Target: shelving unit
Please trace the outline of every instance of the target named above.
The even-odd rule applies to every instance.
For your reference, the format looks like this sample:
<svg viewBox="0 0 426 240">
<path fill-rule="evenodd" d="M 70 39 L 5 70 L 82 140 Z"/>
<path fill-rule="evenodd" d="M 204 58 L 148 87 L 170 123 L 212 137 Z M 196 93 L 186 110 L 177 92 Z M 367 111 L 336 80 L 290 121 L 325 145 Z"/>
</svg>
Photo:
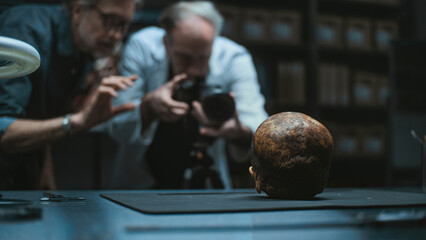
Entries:
<svg viewBox="0 0 426 240">
<path fill-rule="evenodd" d="M 261 87 L 267 101 L 266 108 L 270 114 L 286 111 L 297 111 L 305 113 L 317 119 L 330 129 L 336 141 L 336 148 L 343 147 L 348 149 L 337 149 L 332 164 L 329 187 L 380 187 L 388 185 L 390 132 L 389 107 L 388 99 L 390 82 L 389 53 L 390 38 L 403 37 L 408 31 L 404 28 L 407 23 L 411 1 L 321 0 L 288 1 L 278 2 L 264 1 L 261 8 L 256 1 L 244 1 L 244 8 L 241 1 L 234 1 L 215 1 L 233 29 L 232 35 L 228 31 L 228 37 L 245 46 L 252 54 L 258 71 Z M 275 13 L 283 10 L 299 15 L 299 29 L 292 29 L 294 25 L 292 18 L 284 19 L 280 28 L 300 35 L 295 37 L 288 33 L 289 43 L 272 41 L 274 17 Z M 264 27 L 264 35 L 253 41 L 253 36 L 247 37 L 244 31 L 248 25 L 259 34 L 259 27 Z M 259 12 L 270 12 L 254 18 L 244 18 L 246 9 L 252 9 L 255 5 Z M 282 98 L 287 86 L 298 91 L 295 99 Z M 324 64 L 329 66 L 329 74 L 322 77 Z M 304 74 L 298 74 L 298 65 L 303 65 Z M 321 87 L 326 90 L 325 95 L 331 99 L 325 101 Z M 302 91 L 293 85 L 302 82 Z M 284 62 L 293 67 L 294 72 L 289 71 Z M 301 39 L 297 44 L 291 42 L 293 38 Z M 332 80 L 333 70 L 337 75 Z M 356 43 L 362 37 L 364 42 Z M 334 68 L 344 69 L 342 73 Z M 302 94 L 303 100 L 296 99 Z M 270 16 L 265 20 L 261 16 Z M 331 41 L 324 44 L 324 39 Z M 279 66 L 284 66 L 282 71 Z"/>
<path fill-rule="evenodd" d="M 336 142 L 336 146 L 350 146 L 351 139 L 357 142 L 357 146 L 345 153 L 337 149 L 333 159 L 329 187 L 380 187 L 389 185 L 390 161 L 390 141 L 391 131 L 390 127 L 388 94 L 390 82 L 390 77 L 388 41 L 392 34 L 398 37 L 409 36 L 412 30 L 410 13 L 413 8 L 413 0 L 344 0 L 263 1 L 261 7 L 256 0 L 216 0 L 215 3 L 225 18 L 224 35 L 246 47 L 252 55 L 258 72 L 261 88 L 266 100 L 266 108 L 269 114 L 287 111 L 296 111 L 305 113 L 319 120 L 331 130 Z M 231 164 L 231 171 L 235 178 L 236 187 L 252 186 L 247 170 L 248 165 Z M 323 21 L 332 27 L 337 21 L 338 31 L 337 42 L 324 43 L 320 35 L 324 33 Z M 343 77 L 339 75 L 332 80 L 328 79 L 324 83 L 320 76 L 324 64 L 329 65 L 337 74 L 346 74 L 346 81 L 342 90 L 339 82 Z M 348 43 L 347 38 L 348 34 L 356 40 L 363 31 L 357 29 L 358 25 L 367 27 L 368 31 L 366 38 L 367 46 L 355 46 Z M 173 1 L 165 0 L 151 6 L 152 1 L 148 1 L 140 16 L 154 14 Z M 328 90 L 333 89 L 338 96 L 333 96 L 326 103 L 322 102 L 321 87 Z M 330 38 L 330 29 L 326 25 L 325 34 Z M 345 135 L 349 130 L 354 130 L 352 136 Z M 143 21 L 135 24 L 141 27 L 145 25 Z M 354 29 L 351 33 L 347 33 L 350 26 Z M 289 81 L 293 75 L 300 77 Z M 366 94 L 371 94 L 370 98 L 364 99 Z M 333 68 L 343 69 L 343 73 Z M 290 99 L 284 95 L 294 95 Z M 297 72 L 302 68 L 304 73 Z M 340 144 L 341 139 L 345 144 Z"/>
<path fill-rule="evenodd" d="M 397 33 L 401 26 L 398 18 L 402 1 L 345 1 L 321 0 L 318 4 L 318 16 L 337 16 L 341 21 L 341 44 L 337 47 L 319 47 L 318 54 L 318 64 L 331 63 L 347 67 L 349 74 L 348 80 L 349 85 L 346 90 L 349 96 L 349 102 L 344 106 L 324 106 L 317 104 L 318 113 L 317 118 L 325 124 L 329 124 L 336 142 L 336 154 L 333 160 L 329 186 L 344 187 L 348 186 L 355 187 L 381 187 L 389 185 L 387 177 L 389 170 L 389 138 L 391 130 L 388 117 L 389 107 L 388 101 L 390 88 L 389 49 L 391 42 L 385 39 L 390 37 L 394 39 L 402 36 Z M 384 22 L 389 24 L 389 29 L 381 29 L 380 24 Z M 344 79 L 335 79 L 339 81 Z"/>
</svg>

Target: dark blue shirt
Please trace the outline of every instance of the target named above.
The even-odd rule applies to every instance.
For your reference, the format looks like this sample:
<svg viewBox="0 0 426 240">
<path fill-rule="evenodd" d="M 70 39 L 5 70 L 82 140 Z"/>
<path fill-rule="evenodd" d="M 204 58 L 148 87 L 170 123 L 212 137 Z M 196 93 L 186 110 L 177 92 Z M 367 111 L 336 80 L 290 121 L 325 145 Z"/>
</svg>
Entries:
<svg viewBox="0 0 426 240">
<path fill-rule="evenodd" d="M 70 18 L 63 6 L 53 5 L 27 5 L 10 8 L 0 15 L 0 35 L 15 38 L 28 43 L 37 49 L 41 58 L 41 63 L 39 69 L 28 76 L 0 81 L 0 138 L 11 123 L 18 118 L 35 119 L 47 119 L 63 115 L 70 111 L 69 107 L 73 98 L 84 89 L 84 77 L 91 67 L 92 61 L 89 57 L 79 53 L 75 50 L 70 25 Z M 19 154 L 7 155 L 0 152 L 0 189 L 30 189 L 37 187 L 41 170 L 41 151 L 33 151 Z"/>
<path fill-rule="evenodd" d="M 11 122 L 16 118 L 39 119 L 46 119 L 60 116 L 70 111 L 68 106 L 76 94 L 84 88 L 84 78 L 91 65 L 91 60 L 86 56 L 75 51 L 70 25 L 70 18 L 63 6 L 57 5 L 25 5 L 12 8 L 0 15 L 0 35 L 15 38 L 28 43 L 37 49 L 41 58 L 40 68 L 28 76 L 0 81 L 0 138 Z"/>
</svg>

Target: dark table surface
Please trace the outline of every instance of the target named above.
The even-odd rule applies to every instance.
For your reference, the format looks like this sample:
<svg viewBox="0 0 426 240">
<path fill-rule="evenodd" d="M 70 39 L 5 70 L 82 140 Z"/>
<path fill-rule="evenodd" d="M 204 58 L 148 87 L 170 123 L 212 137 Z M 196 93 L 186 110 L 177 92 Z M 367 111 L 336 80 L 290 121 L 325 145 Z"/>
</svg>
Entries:
<svg viewBox="0 0 426 240">
<path fill-rule="evenodd" d="M 0 239 L 59 239 L 63 240 L 72 239 L 196 239 L 320 239 L 426 239 L 426 207 L 414 207 L 354 209 L 298 210 L 231 213 L 181 214 L 166 214 L 156 215 L 137 212 L 100 197 L 100 193 L 113 192 L 131 192 L 129 191 L 59 191 L 53 192 L 66 196 L 72 196 L 85 197 L 87 201 L 73 202 L 41 202 L 42 191 L 0 191 L 4 199 L 19 199 L 32 201 L 30 207 L 41 208 L 41 217 L 26 219 L 0 219 Z"/>
</svg>

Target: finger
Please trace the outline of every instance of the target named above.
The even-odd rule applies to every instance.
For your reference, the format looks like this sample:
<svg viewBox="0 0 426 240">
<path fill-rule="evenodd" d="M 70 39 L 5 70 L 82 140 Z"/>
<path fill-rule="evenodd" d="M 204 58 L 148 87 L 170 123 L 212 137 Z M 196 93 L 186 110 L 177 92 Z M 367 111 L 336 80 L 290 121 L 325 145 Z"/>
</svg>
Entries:
<svg viewBox="0 0 426 240">
<path fill-rule="evenodd" d="M 193 109 L 194 109 L 199 112 L 203 112 L 202 106 L 200 102 L 198 101 L 192 101 L 192 105 Z"/>
<path fill-rule="evenodd" d="M 242 126 L 241 122 L 239 118 L 239 114 L 237 110 L 238 109 L 235 109 L 233 117 L 235 120 L 238 127 L 239 128 L 243 127 Z"/>
<path fill-rule="evenodd" d="M 135 81 L 129 78 L 123 78 L 121 81 L 128 87 L 130 87 L 134 85 L 134 82 L 132 81 Z"/>
<path fill-rule="evenodd" d="M 115 107 L 114 107 L 112 111 L 112 115 L 114 116 L 121 113 L 125 112 L 130 111 L 136 108 L 136 105 L 133 103 L 126 103 L 119 106 Z"/>
<path fill-rule="evenodd" d="M 199 130 L 200 135 L 205 136 L 213 137 L 215 138 L 220 136 L 220 131 L 218 129 L 209 127 L 204 127 L 200 128 L 200 132 Z"/>
<path fill-rule="evenodd" d="M 181 74 L 179 74 L 173 77 L 173 78 L 170 82 L 170 86 L 173 88 L 179 83 L 186 79 L 187 79 L 187 74 L 183 73 Z"/>
<path fill-rule="evenodd" d="M 158 115 L 159 116 L 161 120 L 169 122 L 178 120 L 186 114 L 184 110 L 180 109 L 164 109 L 166 110 Z"/>
<path fill-rule="evenodd" d="M 100 87 L 99 85 L 98 92 L 103 95 L 108 95 L 112 97 L 117 97 L 118 95 L 117 91 L 116 91 L 111 87 L 101 85 Z"/>
<path fill-rule="evenodd" d="M 139 76 L 136 74 L 131 75 L 133 76 L 128 77 L 131 81 L 135 81 Z"/>
<path fill-rule="evenodd" d="M 186 111 L 187 112 L 188 112 L 190 108 L 188 104 L 185 102 L 176 101 L 172 99 L 168 99 L 170 100 L 165 103 L 167 104 L 169 109 L 177 108 L 178 109 L 182 109 Z"/>
<path fill-rule="evenodd" d="M 128 86 L 133 86 L 134 84 L 134 80 L 135 82 L 138 78 L 138 76 L 139 75 L 135 74 L 129 77 L 125 78 L 125 81 Z"/>
<path fill-rule="evenodd" d="M 119 89 L 123 90 L 127 88 L 127 84 L 125 82 L 125 77 L 113 76 L 109 76 L 111 77 L 103 78 L 102 81 L 102 85 L 105 86 L 111 87 L 117 90 Z"/>
<path fill-rule="evenodd" d="M 134 81 L 137 79 L 137 75 L 134 75 L 130 77 L 118 76 L 110 76 L 102 79 L 102 85 L 113 87 L 116 89 L 125 89 L 129 86 L 133 86 L 134 85 Z"/>
<path fill-rule="evenodd" d="M 197 101 L 193 101 L 192 104 L 192 109 L 191 114 L 195 117 L 197 121 L 203 125 L 209 125 L 210 123 L 210 122 L 204 112 L 202 108 L 202 107 L 201 103 Z"/>
<path fill-rule="evenodd" d="M 171 111 L 172 114 L 181 117 L 179 116 L 183 116 L 187 114 L 188 112 L 188 110 L 180 108 L 172 108 Z"/>
</svg>

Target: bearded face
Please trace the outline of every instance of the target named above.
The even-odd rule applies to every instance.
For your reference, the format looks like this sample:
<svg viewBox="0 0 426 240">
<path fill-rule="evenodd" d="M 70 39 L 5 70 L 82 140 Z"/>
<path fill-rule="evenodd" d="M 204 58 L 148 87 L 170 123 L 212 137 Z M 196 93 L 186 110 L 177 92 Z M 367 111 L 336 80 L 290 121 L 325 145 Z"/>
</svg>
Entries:
<svg viewBox="0 0 426 240">
<path fill-rule="evenodd" d="M 127 33 L 128 27 L 132 20 L 135 8 L 135 4 L 134 0 L 125 0 L 121 1 L 117 0 L 104 0 L 95 5 L 83 5 L 77 2 L 74 5 L 72 12 L 72 26 L 74 41 L 76 46 L 79 51 L 84 52 L 91 55 L 95 58 L 100 58 L 111 55 L 113 52 L 122 41 Z"/>
</svg>

